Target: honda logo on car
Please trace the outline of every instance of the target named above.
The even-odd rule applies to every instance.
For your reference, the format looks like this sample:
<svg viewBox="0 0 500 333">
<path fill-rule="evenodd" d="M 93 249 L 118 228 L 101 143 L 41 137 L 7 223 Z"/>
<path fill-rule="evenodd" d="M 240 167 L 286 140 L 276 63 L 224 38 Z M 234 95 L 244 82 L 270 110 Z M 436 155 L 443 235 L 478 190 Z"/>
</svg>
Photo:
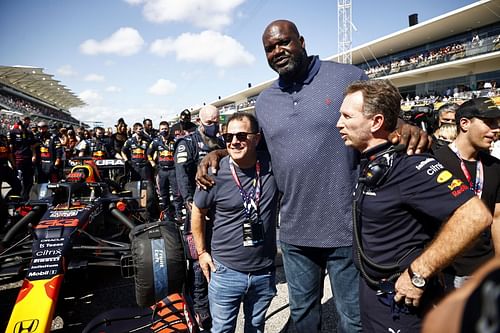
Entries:
<svg viewBox="0 0 500 333">
<path fill-rule="evenodd" d="M 14 333 L 26 333 L 35 332 L 38 327 L 39 323 L 39 319 L 32 319 L 28 320 L 25 320 L 17 322 L 14 328 Z"/>
</svg>

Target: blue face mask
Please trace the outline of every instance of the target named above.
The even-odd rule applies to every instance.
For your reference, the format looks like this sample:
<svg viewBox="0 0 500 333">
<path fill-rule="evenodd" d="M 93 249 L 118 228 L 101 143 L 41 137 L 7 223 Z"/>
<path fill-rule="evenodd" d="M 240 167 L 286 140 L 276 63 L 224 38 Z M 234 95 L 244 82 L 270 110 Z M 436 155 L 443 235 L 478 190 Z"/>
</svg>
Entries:
<svg viewBox="0 0 500 333">
<path fill-rule="evenodd" d="M 160 135 L 164 137 L 167 137 L 168 135 L 168 131 L 167 130 L 163 130 L 159 132 Z"/>
<path fill-rule="evenodd" d="M 218 124 L 206 125 L 203 124 L 204 132 L 205 135 L 212 138 L 216 138 L 217 135 L 219 131 L 219 127 Z"/>
</svg>

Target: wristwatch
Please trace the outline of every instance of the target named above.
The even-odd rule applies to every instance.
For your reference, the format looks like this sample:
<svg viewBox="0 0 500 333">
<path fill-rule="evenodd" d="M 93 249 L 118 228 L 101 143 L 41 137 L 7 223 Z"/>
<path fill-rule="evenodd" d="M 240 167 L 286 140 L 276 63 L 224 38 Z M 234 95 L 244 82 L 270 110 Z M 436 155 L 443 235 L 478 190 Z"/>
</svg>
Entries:
<svg viewBox="0 0 500 333">
<path fill-rule="evenodd" d="M 426 286 L 427 282 L 425 278 L 421 275 L 412 271 L 411 266 L 408 266 L 408 273 L 410 277 L 412 284 L 416 287 L 422 289 Z"/>
</svg>

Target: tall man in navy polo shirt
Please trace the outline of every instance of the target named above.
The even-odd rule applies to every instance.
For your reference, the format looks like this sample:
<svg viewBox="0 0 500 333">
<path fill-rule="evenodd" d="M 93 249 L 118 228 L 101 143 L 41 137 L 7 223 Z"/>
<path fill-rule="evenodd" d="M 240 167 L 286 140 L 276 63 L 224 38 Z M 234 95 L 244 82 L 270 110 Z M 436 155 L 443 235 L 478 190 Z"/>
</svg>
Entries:
<svg viewBox="0 0 500 333">
<path fill-rule="evenodd" d="M 396 148 L 390 144 L 388 136 L 395 128 L 400 108 L 401 97 L 396 87 L 384 80 L 354 82 L 347 89 L 345 98 L 340 110 L 341 115 L 337 125 L 340 134 L 346 145 L 352 147 L 361 152 L 360 174 L 354 197 L 354 234 L 356 254 L 356 262 L 362 277 L 359 286 L 361 315 L 364 332 L 420 332 L 423 313 L 436 301 L 443 289 L 434 276 L 449 264 L 453 258 L 479 237 L 480 233 L 492 223 L 492 217 L 485 205 L 475 196 L 466 183 L 455 177 L 430 155 L 413 155 L 399 154 Z"/>
<path fill-rule="evenodd" d="M 279 20 L 268 25 L 263 34 L 262 39 L 268 63 L 279 75 L 279 79 L 260 94 L 256 104 L 256 115 L 261 126 L 271 157 L 279 190 L 283 193 L 280 212 L 281 216 L 280 240 L 289 292 L 291 315 L 299 332 L 318 332 L 321 327 L 321 300 L 324 269 L 328 270 L 340 320 L 340 329 L 344 332 L 357 332 L 361 330 L 360 325 L 357 288 L 358 274 L 352 260 L 351 194 L 356 177 L 356 156 L 354 151 L 345 147 L 335 128 L 344 88 L 353 81 L 367 78 L 363 71 L 351 65 L 320 61 L 318 56 L 307 57 L 304 39 L 291 21 Z"/>
<path fill-rule="evenodd" d="M 284 20 L 277 20 L 268 25 L 263 34 L 262 39 L 269 66 L 279 74 L 279 79 L 260 94 L 256 104 L 256 115 L 263 132 L 271 158 L 278 188 L 283 194 L 280 206 L 281 221 L 280 236 L 285 271 L 288 284 L 291 313 L 297 331 L 306 333 L 319 332 L 321 328 L 321 301 L 324 270 L 328 270 L 338 312 L 340 317 L 339 328 L 341 332 L 361 332 L 358 298 L 358 273 L 352 261 L 352 243 L 351 194 L 357 177 L 356 171 L 359 160 L 355 152 L 345 146 L 335 126 L 337 122 L 345 88 L 353 81 L 367 79 L 363 71 L 355 66 L 320 60 L 317 56 L 307 57 L 304 39 L 299 33 L 294 23 Z M 210 186 L 214 181 L 206 178 L 206 167 L 213 166 L 216 158 L 212 156 L 200 165 L 197 181 L 201 186 Z M 419 142 L 418 128 L 411 135 L 409 150 L 420 149 L 427 144 L 425 135 Z M 406 133 L 401 139 L 408 139 L 410 133 Z"/>
</svg>

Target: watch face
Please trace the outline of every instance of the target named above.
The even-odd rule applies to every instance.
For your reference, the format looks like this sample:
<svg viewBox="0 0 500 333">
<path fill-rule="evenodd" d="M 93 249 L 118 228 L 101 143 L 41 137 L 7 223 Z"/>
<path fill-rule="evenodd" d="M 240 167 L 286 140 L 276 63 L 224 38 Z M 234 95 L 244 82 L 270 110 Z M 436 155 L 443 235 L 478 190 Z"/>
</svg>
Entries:
<svg viewBox="0 0 500 333">
<path fill-rule="evenodd" d="M 411 280 L 412 284 L 416 287 L 419 288 L 423 288 L 425 285 L 425 279 L 419 276 L 413 276 Z"/>
</svg>

